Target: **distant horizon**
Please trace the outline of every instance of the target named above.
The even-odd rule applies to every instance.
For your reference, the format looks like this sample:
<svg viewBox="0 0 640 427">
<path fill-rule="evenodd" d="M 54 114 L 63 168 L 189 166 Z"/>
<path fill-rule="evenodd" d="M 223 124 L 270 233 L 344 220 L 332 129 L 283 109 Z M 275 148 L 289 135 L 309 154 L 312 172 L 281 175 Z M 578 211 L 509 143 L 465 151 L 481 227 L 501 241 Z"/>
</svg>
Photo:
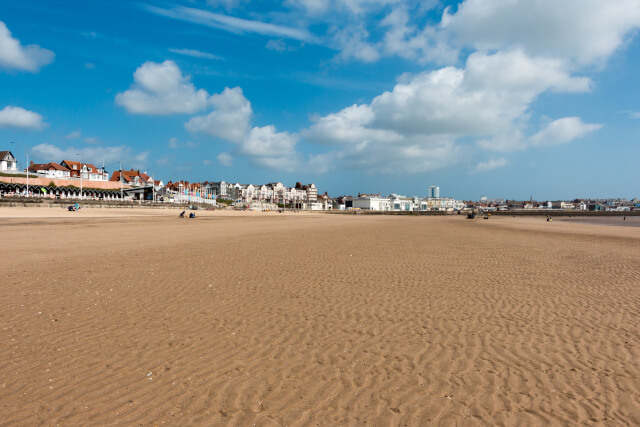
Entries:
<svg viewBox="0 0 640 427">
<path fill-rule="evenodd" d="M 163 180 L 218 181 L 233 177 L 235 183 L 314 182 L 320 191 L 335 195 L 365 193 L 425 195 L 429 185 L 436 182 L 443 196 L 476 201 L 482 196 L 522 200 L 541 193 L 549 200 L 640 197 L 636 172 L 640 149 L 640 82 L 636 76 L 640 65 L 640 1 L 567 0 L 559 4 L 553 0 L 501 2 L 497 0 L 376 0 L 286 0 L 282 2 L 246 0 L 146 0 L 142 2 L 91 2 L 28 0 L 0 3 L 0 149 L 13 151 L 25 168 L 26 153 L 35 163 L 72 159 L 105 166 L 111 172 L 121 167 L 144 170 Z"/>
</svg>

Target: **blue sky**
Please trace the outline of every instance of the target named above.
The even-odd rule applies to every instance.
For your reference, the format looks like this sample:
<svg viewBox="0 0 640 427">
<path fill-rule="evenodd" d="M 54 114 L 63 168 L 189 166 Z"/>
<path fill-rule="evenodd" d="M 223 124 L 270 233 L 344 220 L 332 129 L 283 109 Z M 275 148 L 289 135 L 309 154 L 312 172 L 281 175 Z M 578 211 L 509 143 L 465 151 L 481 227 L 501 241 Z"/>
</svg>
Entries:
<svg viewBox="0 0 640 427">
<path fill-rule="evenodd" d="M 144 169 L 165 180 L 222 180 L 255 183 L 279 181 L 291 186 L 297 181 L 312 182 L 332 196 L 369 192 L 425 195 L 428 184 L 437 183 L 442 195 L 465 199 L 492 197 L 552 199 L 583 197 L 640 197 L 638 172 L 640 121 L 640 40 L 640 1 L 636 0 L 484 0 L 446 1 L 366 0 L 246 0 L 120 1 L 24 0 L 0 3 L 0 148 L 15 151 L 25 163 L 27 153 L 36 162 L 79 159 L 105 165 L 109 171 L 122 167 Z"/>
</svg>

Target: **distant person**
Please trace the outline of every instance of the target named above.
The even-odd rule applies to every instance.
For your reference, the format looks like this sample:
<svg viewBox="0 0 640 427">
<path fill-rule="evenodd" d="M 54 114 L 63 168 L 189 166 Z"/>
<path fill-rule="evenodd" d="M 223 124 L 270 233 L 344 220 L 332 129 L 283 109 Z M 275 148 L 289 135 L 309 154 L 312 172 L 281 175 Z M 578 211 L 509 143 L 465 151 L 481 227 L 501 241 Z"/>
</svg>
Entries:
<svg viewBox="0 0 640 427">
<path fill-rule="evenodd" d="M 184 218 L 185 211 L 182 211 L 179 215 L 180 218 Z"/>
<path fill-rule="evenodd" d="M 196 216 L 194 212 L 192 212 L 189 214 L 189 218 L 195 218 L 195 216 Z"/>
</svg>

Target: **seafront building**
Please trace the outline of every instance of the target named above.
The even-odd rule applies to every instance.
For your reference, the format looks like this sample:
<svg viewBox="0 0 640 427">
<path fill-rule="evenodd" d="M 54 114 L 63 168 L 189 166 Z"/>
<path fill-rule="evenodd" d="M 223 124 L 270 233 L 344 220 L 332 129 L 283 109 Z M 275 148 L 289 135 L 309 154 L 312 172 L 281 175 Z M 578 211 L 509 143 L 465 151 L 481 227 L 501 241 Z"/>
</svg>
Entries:
<svg viewBox="0 0 640 427">
<path fill-rule="evenodd" d="M 439 197 L 440 193 L 439 187 L 433 185 L 428 187 L 428 196 L 424 198 L 413 196 L 410 197 L 393 194 L 386 197 L 382 197 L 378 194 L 369 195 L 365 194 L 360 194 L 356 197 L 350 199 L 345 197 L 339 198 L 338 203 L 339 209 L 346 209 L 350 208 L 374 211 L 394 211 L 398 212 L 403 211 L 407 212 L 422 211 L 458 211 L 464 209 L 466 205 L 463 201 L 459 201 L 452 198 L 443 198 Z"/>
<path fill-rule="evenodd" d="M 17 161 L 15 157 L 10 151 L 0 151 L 0 172 L 4 173 L 8 173 L 17 172 Z"/>
<path fill-rule="evenodd" d="M 303 209 L 320 209 L 330 205 L 325 198 L 321 204 L 324 207 L 320 207 L 318 203 L 318 194 L 316 186 L 312 183 L 308 184 L 297 183 L 292 187 L 286 187 L 280 182 L 274 182 L 263 184 L 250 184 L 232 183 L 224 181 L 208 182 L 203 184 L 203 188 L 218 198 L 227 199 L 237 203 L 241 203 L 253 207 L 258 207 L 265 204 L 287 205 Z"/>
</svg>

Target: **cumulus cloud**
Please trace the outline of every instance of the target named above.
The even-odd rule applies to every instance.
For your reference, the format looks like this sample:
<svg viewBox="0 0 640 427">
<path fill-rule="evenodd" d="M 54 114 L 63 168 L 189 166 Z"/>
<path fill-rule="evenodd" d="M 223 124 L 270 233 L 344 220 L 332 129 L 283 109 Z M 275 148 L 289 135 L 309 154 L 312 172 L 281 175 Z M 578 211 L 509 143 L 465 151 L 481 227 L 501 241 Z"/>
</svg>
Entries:
<svg viewBox="0 0 640 427">
<path fill-rule="evenodd" d="M 487 161 L 478 163 L 472 172 L 476 173 L 489 171 L 506 166 L 508 163 L 508 159 L 502 158 L 492 158 Z"/>
<path fill-rule="evenodd" d="M 527 144 L 522 132 L 528 120 L 528 111 L 533 101 L 544 91 L 579 92 L 590 90 L 590 79 L 575 77 L 564 71 L 560 62 L 555 60 L 530 58 L 520 50 L 489 54 L 476 53 L 469 56 L 465 68 L 446 67 L 433 71 L 405 77 L 393 89 L 374 98 L 370 104 L 354 105 L 321 118 L 301 134 L 308 140 L 316 143 L 344 147 L 341 159 L 349 159 L 350 163 L 364 169 L 391 172 L 400 171 L 403 164 L 412 171 L 425 171 L 451 164 L 462 152 L 456 141 L 462 138 L 475 139 L 481 148 L 499 151 L 509 151 L 522 148 Z"/>
<path fill-rule="evenodd" d="M 169 140 L 169 148 L 174 149 L 180 148 L 179 147 L 178 142 L 178 138 L 174 137 L 171 137 Z"/>
<path fill-rule="evenodd" d="M 469 154 L 461 143 L 475 142 L 478 148 L 494 151 L 511 151 L 525 148 L 534 141 L 551 140 L 555 141 L 568 140 L 568 135 L 578 135 L 578 130 L 589 131 L 595 128 L 572 121 L 559 123 L 529 140 L 524 132 L 528 127 L 530 107 L 540 94 L 547 91 L 564 92 L 582 92 L 590 90 L 591 82 L 588 78 L 570 75 L 559 60 L 531 58 L 520 49 L 489 54 L 475 53 L 469 56 L 464 68 L 446 67 L 434 71 L 404 76 L 394 88 L 374 98 L 369 104 L 353 105 L 342 110 L 322 117 L 301 133 L 306 140 L 319 144 L 336 147 L 337 160 L 367 171 L 391 173 L 430 171 L 460 162 Z M 478 171 L 496 166 L 505 159 L 495 159 L 480 166 Z"/>
<path fill-rule="evenodd" d="M 380 52 L 374 44 L 368 41 L 369 37 L 369 33 L 363 24 L 359 25 L 353 25 L 335 30 L 333 36 L 333 42 L 340 51 L 340 58 L 345 60 L 356 59 L 366 63 L 375 62 L 380 58 Z"/>
<path fill-rule="evenodd" d="M 640 27 L 640 3 L 636 0 L 564 0 L 560 2 L 553 0 L 511 0 L 507 2 L 500 0 L 466 0 L 459 5 L 456 13 L 452 14 L 447 10 L 443 16 L 441 26 L 454 41 L 461 45 L 471 46 L 482 51 L 518 47 L 523 49 L 530 55 L 563 59 L 569 58 L 578 64 L 588 64 L 601 59 L 605 59 L 623 44 L 631 31 Z"/>
<path fill-rule="evenodd" d="M 257 164 L 268 168 L 289 171 L 294 171 L 298 166 L 298 155 L 295 149 L 298 140 L 298 136 L 285 132 L 277 132 L 274 126 L 267 126 L 263 127 L 254 127 L 240 145 L 240 153 L 249 157 L 251 161 Z"/>
<path fill-rule="evenodd" d="M 223 166 L 228 167 L 232 166 L 233 162 L 233 157 L 229 153 L 223 152 L 224 153 L 220 153 L 217 157 L 219 164 Z"/>
<path fill-rule="evenodd" d="M 219 138 L 236 143 L 242 141 L 249 131 L 252 112 L 250 101 L 244 95 L 240 87 L 233 88 L 225 88 L 222 93 L 212 95 L 210 99 L 210 103 L 215 109 L 207 115 L 194 117 L 187 122 L 185 126 L 189 131 L 196 133 L 204 133 L 214 137 Z"/>
<path fill-rule="evenodd" d="M 31 45 L 23 46 L 18 39 L 13 38 L 11 33 L 4 22 L 0 21 L 0 68 L 23 71 L 36 72 L 42 67 L 51 63 L 55 56 L 53 52 L 36 45 Z"/>
<path fill-rule="evenodd" d="M 83 162 L 89 163 L 100 164 L 104 161 L 105 164 L 114 164 L 120 161 L 125 161 L 127 165 L 122 164 L 124 168 L 133 167 L 145 167 L 150 153 L 149 151 L 135 152 L 129 147 L 124 145 L 118 146 L 88 147 L 83 148 L 67 147 L 63 148 L 47 143 L 43 143 L 33 147 L 30 152 L 34 158 L 39 159 L 44 162 L 60 162 L 63 160 L 78 160 L 80 153 Z"/>
<path fill-rule="evenodd" d="M 20 107 L 11 106 L 7 106 L 0 111 L 0 128 L 8 128 L 12 127 L 25 129 L 38 130 L 43 129 L 46 125 L 43 120 L 43 117 L 39 114 Z"/>
<path fill-rule="evenodd" d="M 295 149 L 298 139 L 297 135 L 286 132 L 278 132 L 274 126 L 252 127 L 251 123 L 252 113 L 251 103 L 244 95 L 240 87 L 226 88 L 222 93 L 212 95 L 210 101 L 214 110 L 207 115 L 193 117 L 184 125 L 188 130 L 195 133 L 202 133 L 236 144 L 236 154 L 246 157 L 254 164 L 269 168 L 283 170 L 293 170 L 298 164 L 298 155 Z M 231 165 L 232 157 L 227 153 L 223 153 L 218 156 L 218 161 L 224 165 Z"/>
<path fill-rule="evenodd" d="M 368 128 L 375 118 L 375 114 L 370 105 L 353 105 L 335 113 L 333 113 L 319 119 L 307 130 L 303 131 L 303 135 L 311 141 L 321 144 L 334 145 L 354 143 L 370 141 L 376 141 L 393 143 L 402 140 L 402 135 L 393 130 Z"/>
<path fill-rule="evenodd" d="M 183 113 L 194 113 L 206 108 L 209 97 L 208 93 L 202 89 L 196 89 L 189 76 L 183 75 L 176 63 L 170 60 L 160 63 L 146 62 L 134 72 L 134 84 L 132 88 L 116 95 L 116 103 L 125 108 L 128 112 L 138 114 L 148 114 L 157 115 Z"/>
<path fill-rule="evenodd" d="M 586 134 L 602 128 L 603 124 L 593 124 L 585 123 L 578 117 L 567 117 L 552 121 L 541 130 L 530 138 L 532 145 L 552 145 L 566 143 L 578 138 L 582 137 Z"/>
<path fill-rule="evenodd" d="M 459 56 L 471 48 L 485 53 L 500 50 L 523 49 L 529 56 L 551 58 L 566 62 L 568 66 L 582 66 L 605 60 L 628 41 L 630 36 L 640 25 L 640 3 L 636 0 L 568 0 L 560 2 L 553 0 L 509 0 L 466 0 L 461 2 L 453 13 L 451 7 L 446 7 L 438 24 L 424 19 L 426 10 L 441 7 L 439 2 L 417 2 L 394 0 L 289 0 L 284 3 L 295 11 L 301 11 L 311 23 L 324 23 L 331 29 L 325 38 L 330 46 L 340 51 L 339 58 L 373 62 L 384 56 L 396 56 L 419 62 L 433 62 L 441 64 L 455 64 Z"/>
</svg>

